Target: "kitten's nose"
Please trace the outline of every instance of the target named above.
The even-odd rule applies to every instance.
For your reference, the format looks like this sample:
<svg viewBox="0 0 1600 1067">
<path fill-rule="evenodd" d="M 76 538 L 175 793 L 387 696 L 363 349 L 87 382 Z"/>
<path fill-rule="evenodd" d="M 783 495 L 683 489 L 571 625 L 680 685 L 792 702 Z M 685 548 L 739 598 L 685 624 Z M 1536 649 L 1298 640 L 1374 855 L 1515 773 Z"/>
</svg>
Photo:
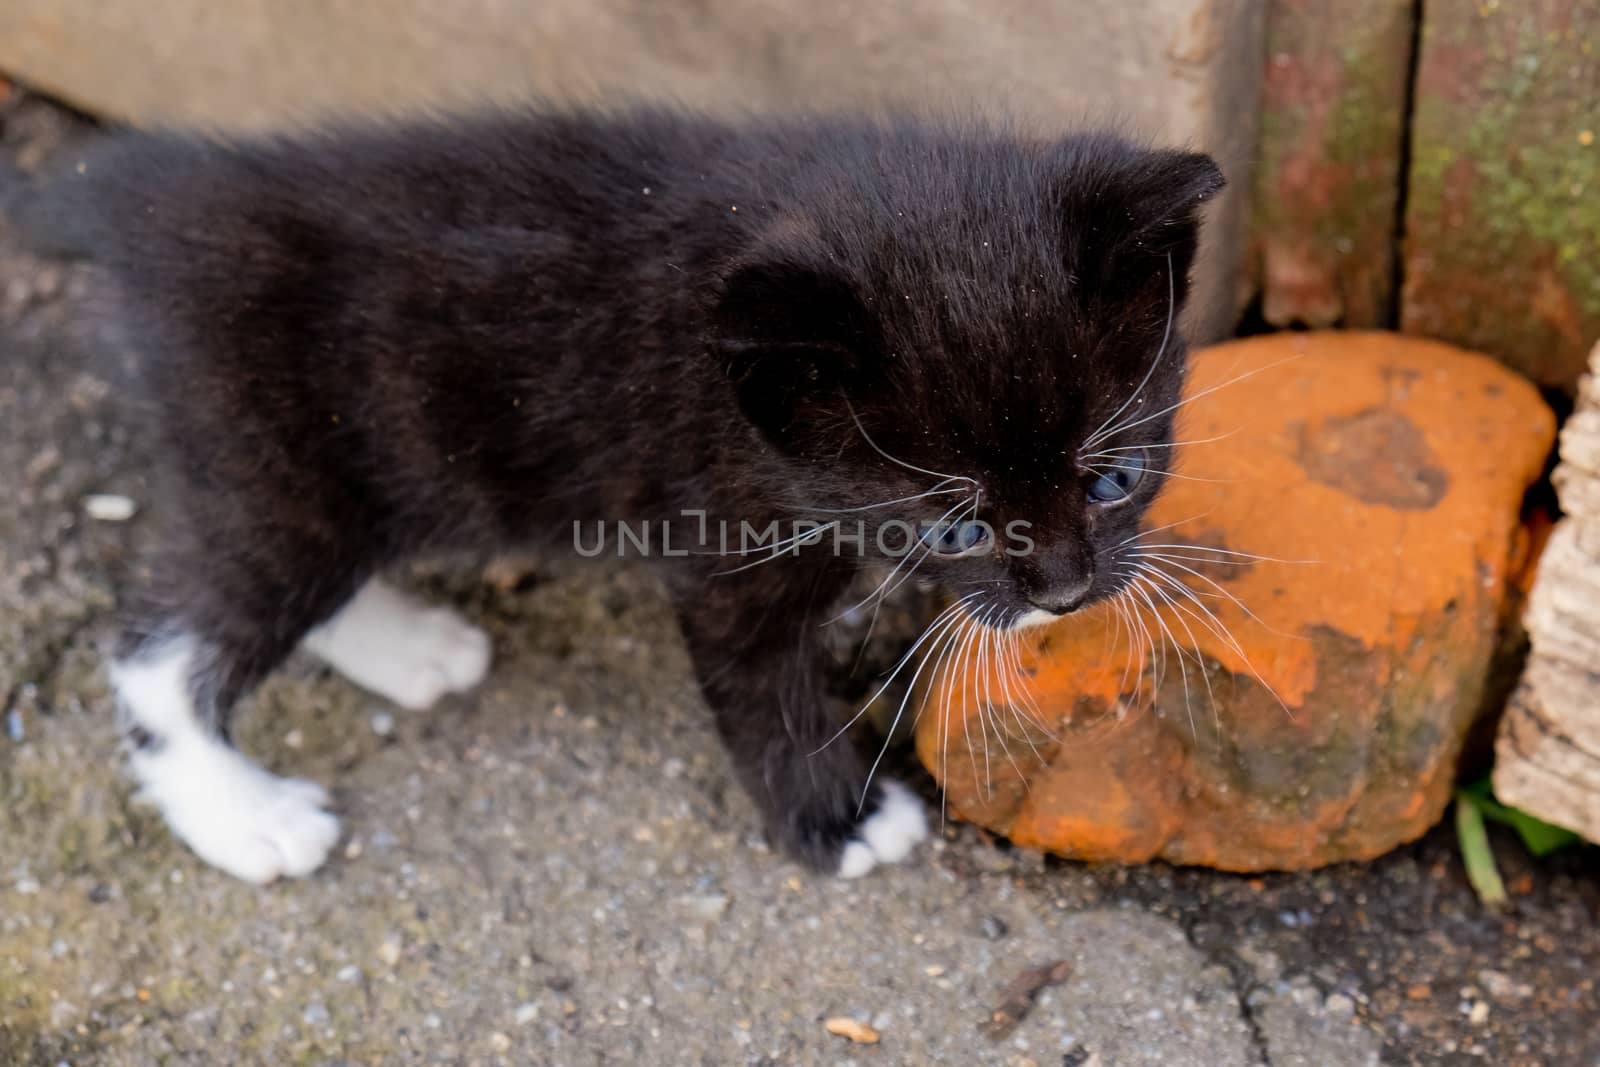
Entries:
<svg viewBox="0 0 1600 1067">
<path fill-rule="evenodd" d="M 1081 607 L 1087 598 L 1093 583 L 1093 577 L 1089 576 L 1069 585 L 1054 586 L 1028 597 L 1034 607 L 1056 615 L 1064 615 Z"/>
</svg>

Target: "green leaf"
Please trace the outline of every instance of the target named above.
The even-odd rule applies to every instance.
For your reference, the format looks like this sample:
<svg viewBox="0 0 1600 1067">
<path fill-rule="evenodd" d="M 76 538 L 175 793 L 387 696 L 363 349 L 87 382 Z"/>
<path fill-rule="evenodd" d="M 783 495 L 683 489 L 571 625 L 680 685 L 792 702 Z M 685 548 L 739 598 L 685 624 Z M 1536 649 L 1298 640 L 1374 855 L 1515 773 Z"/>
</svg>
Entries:
<svg viewBox="0 0 1600 1067">
<path fill-rule="evenodd" d="M 1469 881 L 1484 905 L 1490 907 L 1502 907 L 1508 899 L 1505 887 L 1497 869 L 1478 799 L 1464 789 L 1456 793 L 1456 826 L 1460 851 Z"/>
<path fill-rule="evenodd" d="M 1541 858 L 1561 849 L 1581 843 L 1583 839 L 1572 831 L 1545 822 L 1520 810 L 1501 803 L 1494 798 L 1490 777 L 1486 775 L 1458 790 L 1458 795 L 1466 795 L 1485 817 L 1512 827 L 1532 855 Z"/>
<path fill-rule="evenodd" d="M 1527 849 L 1536 857 L 1543 857 L 1561 849 L 1581 843 L 1582 838 L 1572 831 L 1545 822 L 1518 809 L 1506 808 L 1506 821 L 1515 829 Z"/>
</svg>

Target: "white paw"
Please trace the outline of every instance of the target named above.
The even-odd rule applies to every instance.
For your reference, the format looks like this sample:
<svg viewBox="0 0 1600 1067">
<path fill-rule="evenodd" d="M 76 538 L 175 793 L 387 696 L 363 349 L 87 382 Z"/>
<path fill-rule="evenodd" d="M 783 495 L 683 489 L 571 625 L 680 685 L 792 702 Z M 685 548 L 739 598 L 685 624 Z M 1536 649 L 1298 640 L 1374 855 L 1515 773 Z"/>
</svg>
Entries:
<svg viewBox="0 0 1600 1067">
<path fill-rule="evenodd" d="M 174 833 L 205 861 L 243 880 L 263 885 L 281 876 L 305 876 L 320 866 L 340 836 L 339 820 L 325 810 L 329 798 L 322 787 L 308 780 L 277 778 L 218 741 L 191 735 L 158 744 L 152 752 L 135 753 L 132 762 L 136 778 L 144 785 L 139 796 L 158 806 Z"/>
<path fill-rule="evenodd" d="M 410 710 L 426 709 L 447 693 L 464 691 L 477 685 L 486 676 L 491 656 L 489 636 L 448 609 L 428 606 L 374 579 L 335 617 L 306 636 L 304 646 L 354 682 Z"/>
<path fill-rule="evenodd" d="M 407 632 L 397 643 L 395 669 L 370 687 L 406 709 L 422 710 L 431 706 L 447 693 L 467 691 L 480 683 L 487 674 L 491 656 L 491 644 L 487 634 L 448 609 L 432 608 L 415 618 Z"/>
<path fill-rule="evenodd" d="M 925 812 L 921 803 L 907 787 L 889 778 L 882 782 L 882 799 L 877 811 L 858 825 L 856 838 L 849 842 L 842 851 L 838 875 L 847 879 L 861 877 L 880 864 L 899 862 L 907 857 L 918 843 L 927 838 L 929 831 Z"/>
</svg>

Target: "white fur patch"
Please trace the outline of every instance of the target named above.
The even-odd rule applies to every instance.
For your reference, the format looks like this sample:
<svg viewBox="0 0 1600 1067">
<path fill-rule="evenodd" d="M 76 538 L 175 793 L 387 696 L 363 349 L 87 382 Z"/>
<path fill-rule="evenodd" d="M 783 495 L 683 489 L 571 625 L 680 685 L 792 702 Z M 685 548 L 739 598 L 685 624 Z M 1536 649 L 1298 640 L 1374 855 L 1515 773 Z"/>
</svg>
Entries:
<svg viewBox="0 0 1600 1067">
<path fill-rule="evenodd" d="M 180 637 L 136 658 L 111 664 L 110 677 L 128 722 L 148 732 L 154 740 L 148 747 L 134 751 L 130 759 L 131 771 L 141 787 L 140 797 L 156 805 L 175 834 L 205 861 L 247 881 L 266 884 L 279 876 L 305 876 L 321 864 L 340 835 L 339 821 L 324 809 L 329 799 L 320 785 L 307 781 L 276 777 L 257 766 L 209 732 L 196 717 L 190 688 L 197 647 L 192 639 Z"/>
<path fill-rule="evenodd" d="M 906 786 L 890 778 L 882 782 L 883 798 L 877 811 L 858 826 L 858 837 L 847 844 L 842 852 L 838 874 L 841 878 L 856 878 L 864 875 L 880 864 L 899 862 L 909 856 L 916 844 L 927 838 L 929 832 L 924 806 Z"/>
<path fill-rule="evenodd" d="M 1040 609 L 1031 609 L 1014 620 L 1008 629 L 1015 631 L 1023 630 L 1060 621 L 1065 616 Z"/>
<path fill-rule="evenodd" d="M 307 634 L 302 646 L 352 681 L 410 710 L 427 709 L 447 692 L 462 692 L 478 684 L 488 672 L 491 648 L 488 636 L 448 609 L 429 606 L 374 578 L 332 619 Z"/>
</svg>

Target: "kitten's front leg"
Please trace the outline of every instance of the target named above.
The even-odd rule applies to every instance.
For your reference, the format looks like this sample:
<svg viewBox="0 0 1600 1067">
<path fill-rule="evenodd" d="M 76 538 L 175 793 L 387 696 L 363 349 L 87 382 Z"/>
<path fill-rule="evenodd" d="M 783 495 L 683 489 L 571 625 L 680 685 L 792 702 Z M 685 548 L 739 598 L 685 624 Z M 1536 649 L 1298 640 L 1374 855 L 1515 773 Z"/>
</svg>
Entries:
<svg viewBox="0 0 1600 1067">
<path fill-rule="evenodd" d="M 679 597 L 679 618 L 705 694 L 743 786 L 756 802 L 777 845 L 817 870 L 857 878 L 879 864 L 902 861 L 929 832 L 922 802 L 904 785 L 878 772 L 868 784 L 868 768 L 837 720 L 824 693 L 817 622 L 804 612 L 805 605 L 716 595 L 709 600 L 702 589 L 700 597 Z"/>
</svg>

